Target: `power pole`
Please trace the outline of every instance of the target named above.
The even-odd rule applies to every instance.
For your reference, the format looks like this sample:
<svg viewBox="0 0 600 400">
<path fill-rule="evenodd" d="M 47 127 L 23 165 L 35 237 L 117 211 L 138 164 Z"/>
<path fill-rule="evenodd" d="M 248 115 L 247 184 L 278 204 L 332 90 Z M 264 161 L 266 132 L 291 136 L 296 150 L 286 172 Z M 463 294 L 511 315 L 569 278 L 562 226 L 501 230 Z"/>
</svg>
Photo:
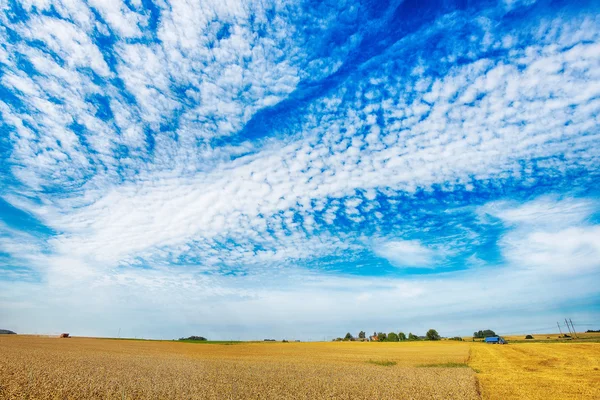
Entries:
<svg viewBox="0 0 600 400">
<path fill-rule="evenodd" d="M 569 320 L 571 324 L 571 326 L 573 330 L 575 337 L 577 337 L 577 335 L 574 327 L 572 322 L 570 318 L 569 319 Z"/>
<path fill-rule="evenodd" d="M 560 327 L 559 322 L 557 322 L 557 324 L 561 337 L 563 335 L 562 332 L 561 328 Z"/>
<path fill-rule="evenodd" d="M 567 327 L 568 331 L 569 329 L 569 334 L 573 334 L 572 333 L 566 318 L 565 319 L 565 323 Z"/>
</svg>

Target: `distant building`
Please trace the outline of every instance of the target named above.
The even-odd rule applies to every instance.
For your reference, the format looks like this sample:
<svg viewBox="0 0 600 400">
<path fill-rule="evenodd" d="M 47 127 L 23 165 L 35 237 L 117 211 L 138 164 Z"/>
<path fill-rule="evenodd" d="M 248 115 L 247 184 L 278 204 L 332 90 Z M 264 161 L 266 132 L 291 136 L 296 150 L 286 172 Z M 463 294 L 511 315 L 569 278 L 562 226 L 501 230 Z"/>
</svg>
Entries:
<svg viewBox="0 0 600 400">
<path fill-rule="evenodd" d="M 372 341 L 379 341 L 379 337 L 376 335 L 372 335 L 374 336 L 370 336 L 369 340 Z"/>
<path fill-rule="evenodd" d="M 494 336 L 490 337 L 486 337 L 484 340 L 485 343 L 492 344 L 506 344 L 506 342 L 504 339 L 504 338 L 497 336 Z"/>
<path fill-rule="evenodd" d="M 62 333 L 60 336 L 60 338 L 68 338 L 70 337 L 69 333 Z"/>
</svg>

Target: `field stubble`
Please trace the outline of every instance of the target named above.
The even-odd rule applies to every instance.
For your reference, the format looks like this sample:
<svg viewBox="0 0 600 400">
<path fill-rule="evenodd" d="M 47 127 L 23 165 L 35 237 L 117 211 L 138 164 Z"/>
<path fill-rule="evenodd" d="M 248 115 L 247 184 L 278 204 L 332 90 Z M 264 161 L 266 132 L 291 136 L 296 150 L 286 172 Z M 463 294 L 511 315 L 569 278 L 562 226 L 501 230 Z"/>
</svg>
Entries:
<svg viewBox="0 0 600 400">
<path fill-rule="evenodd" d="M 7 399 L 299 399 L 475 399 L 479 397 L 474 372 L 470 368 L 418 367 L 419 365 L 467 362 L 470 344 L 457 342 L 425 343 L 249 343 L 233 345 L 124 341 L 83 338 L 60 339 L 13 335 L 0 338 L 0 398 Z"/>
</svg>

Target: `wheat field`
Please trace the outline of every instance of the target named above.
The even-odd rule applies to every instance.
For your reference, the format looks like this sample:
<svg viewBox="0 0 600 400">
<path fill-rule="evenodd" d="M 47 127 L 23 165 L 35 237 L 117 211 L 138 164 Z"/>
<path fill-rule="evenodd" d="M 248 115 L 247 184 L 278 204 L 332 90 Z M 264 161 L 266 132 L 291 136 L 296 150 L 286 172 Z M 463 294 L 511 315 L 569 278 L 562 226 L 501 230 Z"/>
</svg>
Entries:
<svg viewBox="0 0 600 400">
<path fill-rule="evenodd" d="M 518 343 L 501 346 L 481 343 L 445 341 L 435 342 L 370 343 L 347 342 L 325 343 L 239 343 L 207 344 L 160 341 L 140 341 L 82 338 L 63 339 L 20 335 L 0 335 L 0 399 L 481 399 L 600 399 L 600 343 Z"/>
<path fill-rule="evenodd" d="M 0 398 L 7 399 L 393 399 L 478 399 L 475 375 L 471 369 L 429 366 L 433 364 L 464 364 L 469 355 L 469 345 L 464 343 L 319 343 L 248 343 L 227 345 L 78 338 L 64 339 L 9 335 L 0 338 Z"/>
<path fill-rule="evenodd" d="M 483 343 L 472 343 L 472 355 L 469 365 L 476 370 L 483 398 L 493 400 L 530 399 L 534 400 L 561 399 L 600 399 L 600 343 L 522 343 L 503 345 L 490 345 Z"/>
</svg>

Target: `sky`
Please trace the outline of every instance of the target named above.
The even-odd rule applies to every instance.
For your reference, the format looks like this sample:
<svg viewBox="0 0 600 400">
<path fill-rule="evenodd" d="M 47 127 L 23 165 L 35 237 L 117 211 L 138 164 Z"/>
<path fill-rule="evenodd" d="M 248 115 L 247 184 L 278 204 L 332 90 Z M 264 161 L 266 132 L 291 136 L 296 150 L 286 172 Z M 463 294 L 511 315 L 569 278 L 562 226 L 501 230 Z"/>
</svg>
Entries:
<svg viewBox="0 0 600 400">
<path fill-rule="evenodd" d="M 600 329 L 600 15 L 597 2 L 516 0 L 494 1 L 400 1 L 70 0 L 0 0 L 0 328 L 26 333 L 163 338 L 200 335 L 213 339 L 274 339 L 327 340 L 347 333 L 405 331 L 421 335 L 433 327 L 443 336 L 465 335 L 487 328 L 503 334 L 557 331 L 556 323 L 570 317 L 578 330 Z"/>
</svg>

